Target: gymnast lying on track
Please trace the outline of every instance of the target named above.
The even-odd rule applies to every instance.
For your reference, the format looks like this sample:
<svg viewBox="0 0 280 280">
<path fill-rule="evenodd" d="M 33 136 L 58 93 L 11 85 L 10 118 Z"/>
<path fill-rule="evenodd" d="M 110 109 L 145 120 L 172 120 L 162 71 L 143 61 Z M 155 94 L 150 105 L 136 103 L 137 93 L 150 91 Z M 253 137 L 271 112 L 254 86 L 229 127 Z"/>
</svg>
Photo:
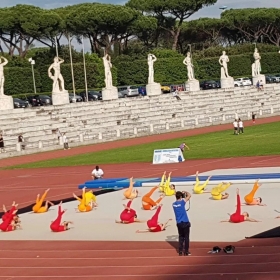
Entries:
<svg viewBox="0 0 280 280">
<path fill-rule="evenodd" d="M 122 205 L 126 208 L 121 212 L 120 217 L 120 221 L 114 221 L 117 223 L 127 224 L 135 222 L 140 222 L 138 223 L 145 222 L 138 219 L 137 218 L 137 214 L 135 210 L 131 208 L 132 199 L 127 203 L 127 205 Z"/>
<path fill-rule="evenodd" d="M 55 221 L 52 221 L 51 225 L 50 226 L 51 231 L 55 232 L 59 232 L 66 231 L 70 229 L 68 226 L 69 224 L 73 224 L 73 222 L 69 221 L 61 223 L 62 217 L 66 210 L 63 210 L 62 212 L 62 201 L 61 201 L 58 208 L 58 215 Z"/>
<path fill-rule="evenodd" d="M 144 230 L 137 230 L 136 233 L 156 232 L 164 231 L 167 227 L 168 226 L 168 222 L 172 220 L 173 219 L 169 219 L 165 224 L 158 223 L 158 217 L 162 207 L 162 204 L 157 207 L 157 211 L 156 212 L 151 219 L 147 221 L 147 223 L 148 229 Z"/>
<path fill-rule="evenodd" d="M 13 208 L 9 211 L 5 213 L 7 213 L 6 216 L 4 213 L 3 217 L 5 215 L 4 220 L 2 216 L 2 218 L 3 222 L 0 225 L 0 230 L 4 232 L 13 231 L 17 229 L 17 228 L 21 228 L 19 217 L 16 214 L 18 210 L 16 209 L 15 209 L 12 211 L 11 211 Z"/>
<path fill-rule="evenodd" d="M 241 204 L 239 192 L 239 191 L 238 187 L 236 191 L 237 195 L 237 205 L 236 212 L 234 214 L 230 215 L 230 219 L 228 220 L 220 221 L 223 222 L 239 223 L 247 221 L 250 222 L 261 222 L 254 219 L 250 218 L 248 212 L 243 212 L 241 215 Z"/>
<path fill-rule="evenodd" d="M 260 186 L 262 185 L 260 184 L 259 183 L 259 178 L 255 183 L 252 190 L 249 194 L 244 197 L 245 202 L 247 202 L 244 204 L 249 205 L 253 205 L 266 206 L 266 204 L 262 204 L 262 199 L 261 197 L 255 198 L 254 199 L 255 194 Z"/>
<path fill-rule="evenodd" d="M 53 203 L 47 200 L 45 203 L 45 204 L 43 207 L 42 205 L 50 189 L 47 189 L 40 199 L 40 194 L 37 195 L 36 202 L 32 209 L 34 213 L 44 213 L 48 211 L 49 207 L 54 205 Z"/>
<path fill-rule="evenodd" d="M 142 205 L 144 210 L 152 210 L 156 209 L 159 204 L 164 197 L 166 195 L 162 194 L 161 193 L 160 198 L 155 201 L 151 198 L 152 194 L 160 187 L 157 186 L 153 188 L 147 193 L 147 194 L 142 197 Z"/>
<path fill-rule="evenodd" d="M 133 199 L 137 197 L 138 195 L 138 190 L 134 188 L 133 187 L 135 182 L 133 182 L 133 178 L 134 177 L 130 178 L 130 183 L 129 188 L 124 191 L 124 193 L 123 193 L 125 198 L 123 199 Z"/>
<path fill-rule="evenodd" d="M 80 198 L 73 193 L 73 197 L 77 199 L 80 203 L 78 206 L 78 212 L 87 212 L 92 211 L 93 207 L 94 209 L 93 201 L 91 200 L 87 200 L 86 197 L 87 193 L 91 193 L 91 191 L 90 191 L 86 193 L 85 191 L 86 187 L 85 186 L 82 190 L 82 198 Z"/>
<path fill-rule="evenodd" d="M 202 184 L 200 184 L 200 181 L 198 176 L 199 172 L 198 170 L 196 173 L 196 183 L 194 185 L 193 191 L 195 194 L 199 194 L 208 193 L 210 192 L 205 192 L 205 189 L 209 182 L 212 176 L 209 176 L 207 180 Z"/>
<path fill-rule="evenodd" d="M 212 188 L 211 193 L 213 200 L 223 200 L 228 198 L 229 196 L 229 194 L 227 193 L 222 193 L 233 183 L 224 183 L 224 182 L 222 183 L 217 186 Z"/>
</svg>

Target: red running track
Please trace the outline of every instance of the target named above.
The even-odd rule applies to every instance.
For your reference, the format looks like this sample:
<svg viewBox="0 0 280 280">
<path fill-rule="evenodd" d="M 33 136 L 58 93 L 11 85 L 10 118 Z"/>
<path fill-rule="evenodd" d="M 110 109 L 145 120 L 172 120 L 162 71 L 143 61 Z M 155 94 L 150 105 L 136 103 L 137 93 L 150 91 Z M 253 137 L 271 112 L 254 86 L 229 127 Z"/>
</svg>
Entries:
<svg viewBox="0 0 280 280">
<path fill-rule="evenodd" d="M 280 280 L 280 252 L 279 239 L 268 239 L 264 240 L 246 240 L 235 244 L 236 250 L 234 254 L 228 255 L 223 252 L 216 254 L 206 254 L 215 245 L 222 247 L 229 244 L 222 243 L 218 244 L 208 243 L 192 243 L 192 256 L 184 257 L 179 257 L 172 244 L 161 242 L 56 242 L 40 242 L 34 241 L 26 242 L 0 242 L 1 249 L 0 254 L 0 280 L 14 280 L 47 279 L 54 280 L 61 279 L 65 280 L 76 279 L 91 279 L 100 280 L 104 279 L 129 280 L 145 279 L 176 280 L 182 279 L 201 280 L 215 280 L 219 279 L 234 280 Z"/>
<path fill-rule="evenodd" d="M 73 241 L 69 242 L 35 241 L 0 241 L 0 280 L 14 280 L 45 279 L 54 280 L 61 279 L 65 280 L 76 279 L 100 279 L 127 280 L 146 279 L 175 280 L 179 279 L 204 280 L 214 280 L 218 279 L 233 280 L 280 280 L 280 266 L 279 239 L 270 239 L 266 240 L 247 240 L 234 244 L 237 248 L 234 255 L 226 255 L 222 253 L 208 256 L 207 251 L 216 245 L 222 246 L 227 244 L 191 243 L 192 257 L 178 257 L 174 248 L 175 244 L 164 242 L 88 242 Z M 37 194 L 42 192 L 47 188 L 52 188 L 47 199 L 54 200 L 70 197 L 73 191 L 77 191 L 77 185 L 89 179 L 92 167 L 83 166 L 77 167 L 38 169 L 12 170 L 1 171 L 0 184 L 0 204 L 10 205 L 13 199 L 23 207 L 34 203 Z M 280 165 L 280 156 L 266 157 L 256 157 L 221 159 L 193 160 L 174 165 L 155 166 L 149 163 L 134 164 L 108 165 L 102 166 L 105 170 L 108 177 L 128 176 L 143 177 L 161 177 L 163 170 L 172 171 L 174 176 L 194 174 L 198 170 L 202 172 L 217 169 L 256 167 L 271 167 Z M 31 162 L 70 155 L 112 148 L 151 142 L 160 140 L 182 137 L 213 131 L 229 129 L 232 125 L 222 125 L 162 135 L 156 135 L 145 138 L 130 139 L 116 142 L 76 148 L 68 151 L 58 151 L 2 160 L 0 166 L 6 166 Z M 260 119 L 259 123 L 279 121 L 280 117 L 266 119 Z M 246 126 L 250 125 L 247 121 Z"/>
</svg>

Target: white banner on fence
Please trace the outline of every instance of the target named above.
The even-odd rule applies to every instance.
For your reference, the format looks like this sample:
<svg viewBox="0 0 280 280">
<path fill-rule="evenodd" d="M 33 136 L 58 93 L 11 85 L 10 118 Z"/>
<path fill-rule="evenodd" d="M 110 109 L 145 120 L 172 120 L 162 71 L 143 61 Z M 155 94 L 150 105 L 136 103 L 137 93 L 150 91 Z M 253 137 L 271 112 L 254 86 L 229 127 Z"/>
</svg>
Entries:
<svg viewBox="0 0 280 280">
<path fill-rule="evenodd" d="M 170 149 L 154 150 L 153 160 L 153 164 L 172 163 L 176 163 L 180 162 L 185 161 L 183 154 L 180 148 L 173 148 L 175 149 Z"/>
</svg>

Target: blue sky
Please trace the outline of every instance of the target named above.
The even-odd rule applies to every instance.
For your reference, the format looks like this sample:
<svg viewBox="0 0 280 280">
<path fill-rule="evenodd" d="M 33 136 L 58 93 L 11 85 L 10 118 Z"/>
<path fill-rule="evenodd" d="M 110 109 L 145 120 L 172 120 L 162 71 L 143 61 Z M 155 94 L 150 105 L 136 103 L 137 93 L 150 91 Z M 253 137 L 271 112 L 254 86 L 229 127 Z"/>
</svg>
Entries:
<svg viewBox="0 0 280 280">
<path fill-rule="evenodd" d="M 244 8 L 267 7 L 275 7 L 280 8 L 280 1 L 274 0 L 245 0 L 247 1 L 241 0 L 218 0 L 216 5 L 211 6 L 203 9 L 190 18 L 209 17 L 219 17 L 220 13 L 219 7 L 226 5 L 230 8 Z M 38 0 L 26 0 L 22 1 L 18 0 L 0 0 L 0 7 L 4 7 L 11 6 L 18 4 L 27 4 L 39 6 L 43 8 L 53 8 L 70 5 L 87 2 L 95 2 L 117 4 L 123 4 L 128 1 L 122 0 L 102 0 L 96 1 L 74 0 L 50 0 L 46 1 Z"/>
<path fill-rule="evenodd" d="M 219 7 L 224 6 L 235 9 L 240 8 L 248 8 L 269 7 L 273 7 L 280 8 L 280 0 L 245 0 L 247 1 L 241 0 L 218 0 L 216 4 L 212 6 L 204 8 L 189 18 L 194 19 L 202 17 L 219 17 L 221 12 Z M 19 4 L 26 4 L 33 5 L 48 9 L 53 8 L 76 4 L 88 2 L 95 2 L 117 4 L 123 4 L 127 2 L 126 0 L 102 0 L 96 1 L 74 0 L 50 0 L 46 1 L 40 0 L 26 0 L 22 1 L 18 0 L 0 0 L 0 7 L 4 7 L 13 6 Z M 88 42 L 85 42 L 87 52 L 89 49 L 90 51 Z M 77 46 L 75 42 L 74 44 L 77 49 L 81 49 L 81 46 Z"/>
</svg>

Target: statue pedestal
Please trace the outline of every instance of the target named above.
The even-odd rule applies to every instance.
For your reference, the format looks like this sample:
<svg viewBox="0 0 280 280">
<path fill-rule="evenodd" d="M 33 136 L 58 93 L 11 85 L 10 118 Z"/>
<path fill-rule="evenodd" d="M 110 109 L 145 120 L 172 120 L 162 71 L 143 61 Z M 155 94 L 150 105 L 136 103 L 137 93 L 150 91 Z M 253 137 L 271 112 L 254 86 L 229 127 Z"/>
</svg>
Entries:
<svg viewBox="0 0 280 280">
<path fill-rule="evenodd" d="M 103 88 L 102 91 L 102 98 L 103 102 L 105 100 L 113 100 L 118 99 L 118 91 L 117 87 L 113 87 L 109 88 Z"/>
<path fill-rule="evenodd" d="M 70 102 L 69 98 L 69 94 L 68 91 L 63 91 L 65 92 L 52 92 L 52 104 L 55 105 L 60 105 L 69 104 Z"/>
<path fill-rule="evenodd" d="M 186 89 L 187 90 L 191 92 L 200 91 L 200 84 L 198 80 L 194 79 L 195 80 L 189 80 L 185 83 Z"/>
<path fill-rule="evenodd" d="M 234 81 L 233 77 L 229 77 L 227 78 L 221 78 L 221 88 L 233 88 L 234 86 Z"/>
<path fill-rule="evenodd" d="M 7 110 L 15 109 L 14 108 L 13 98 L 11 96 L 3 95 L 5 94 L 1 95 L 0 96 L 0 111 Z"/>
<path fill-rule="evenodd" d="M 150 83 L 146 85 L 146 88 L 147 96 L 154 96 L 161 95 L 162 93 L 161 89 L 161 85 L 158 83 Z"/>
<path fill-rule="evenodd" d="M 266 83 L 266 80 L 265 75 L 259 75 L 257 76 L 256 76 L 252 78 L 253 82 L 253 85 L 256 85 L 258 81 L 262 81 L 263 85 L 267 84 Z"/>
</svg>

